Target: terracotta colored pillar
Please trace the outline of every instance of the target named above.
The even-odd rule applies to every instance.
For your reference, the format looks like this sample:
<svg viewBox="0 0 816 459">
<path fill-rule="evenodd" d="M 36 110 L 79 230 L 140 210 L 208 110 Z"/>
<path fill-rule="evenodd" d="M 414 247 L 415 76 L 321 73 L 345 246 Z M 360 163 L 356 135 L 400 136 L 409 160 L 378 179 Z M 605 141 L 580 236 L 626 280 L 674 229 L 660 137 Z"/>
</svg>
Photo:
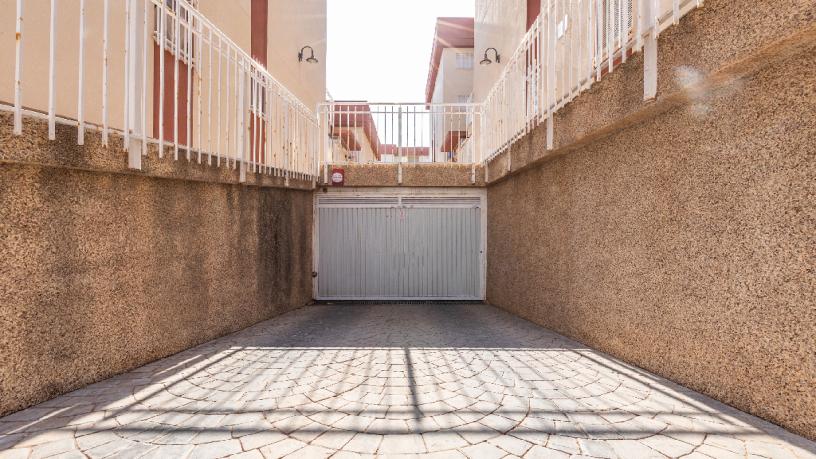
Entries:
<svg viewBox="0 0 816 459">
<path fill-rule="evenodd" d="M 259 62 L 265 67 L 267 66 L 268 15 L 268 0 L 252 0 L 251 7 L 251 54 L 254 59 Z"/>
<path fill-rule="evenodd" d="M 539 14 L 541 9 L 541 0 L 527 0 L 527 13 L 526 28 L 528 31 Z"/>
</svg>

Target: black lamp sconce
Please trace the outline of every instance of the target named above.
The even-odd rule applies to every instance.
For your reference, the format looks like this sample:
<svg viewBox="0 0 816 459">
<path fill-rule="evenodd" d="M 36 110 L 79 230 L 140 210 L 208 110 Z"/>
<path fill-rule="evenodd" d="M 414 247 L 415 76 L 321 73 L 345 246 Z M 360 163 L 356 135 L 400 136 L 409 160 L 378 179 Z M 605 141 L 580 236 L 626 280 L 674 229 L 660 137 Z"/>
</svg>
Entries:
<svg viewBox="0 0 816 459">
<path fill-rule="evenodd" d="M 309 63 L 319 63 L 318 59 L 314 55 L 314 49 L 310 46 L 307 45 L 302 48 L 298 54 L 298 58 L 299 62 L 305 61 Z M 306 49 L 309 49 L 310 53 L 309 57 L 304 57 Z"/>
<path fill-rule="evenodd" d="M 492 61 L 488 56 L 489 51 L 492 50 L 494 53 L 494 58 L 496 63 L 500 63 L 500 56 L 497 51 L 496 48 L 491 47 L 486 49 L 484 53 L 484 57 L 480 62 L 481 65 L 488 65 L 493 63 L 493 59 Z"/>
</svg>

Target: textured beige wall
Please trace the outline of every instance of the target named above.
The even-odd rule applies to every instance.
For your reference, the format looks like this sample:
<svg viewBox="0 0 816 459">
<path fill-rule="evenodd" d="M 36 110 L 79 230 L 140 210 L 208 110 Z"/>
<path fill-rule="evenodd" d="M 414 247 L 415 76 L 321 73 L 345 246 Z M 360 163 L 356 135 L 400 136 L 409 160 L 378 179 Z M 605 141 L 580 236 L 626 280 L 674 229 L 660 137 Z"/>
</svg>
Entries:
<svg viewBox="0 0 816 459">
<path fill-rule="evenodd" d="M 457 54 L 462 53 L 473 54 L 473 48 L 445 48 L 442 52 L 442 56 L 440 64 L 440 71 L 437 85 L 443 85 L 444 89 L 441 100 L 433 100 L 434 103 L 459 103 L 458 97 L 471 95 L 473 87 L 473 68 L 467 69 L 457 67 Z M 443 76 L 442 70 L 444 70 L 444 79 Z M 474 62 L 474 66 L 479 64 Z"/>
<path fill-rule="evenodd" d="M 642 67 L 637 58 L 569 105 L 556 120 L 556 150 L 548 154 L 543 149 L 544 129 L 539 129 L 512 149 L 514 172 L 506 173 L 506 154 L 491 165 L 489 190 L 487 301 L 573 338 L 809 437 L 816 439 L 816 279 L 812 268 L 816 265 L 816 142 L 816 105 L 816 24 L 812 9 L 800 2 L 710 2 L 660 38 L 660 98 L 648 105 L 640 101 Z M 752 32 L 737 32 L 730 23 L 741 22 Z M 718 30 L 739 35 L 738 41 L 713 31 Z M 696 77 L 692 85 L 680 78 L 691 73 Z M 629 119 L 628 125 L 613 126 L 619 119 Z M 767 34 L 768 28 L 792 35 Z"/>
<path fill-rule="evenodd" d="M 27 406 L 237 330 L 308 303 L 311 298 L 311 251 L 312 191 L 237 185 L 232 170 L 182 161 L 148 159 L 149 172 L 133 174 L 116 168 L 127 161 L 116 142 L 111 150 L 100 149 L 97 135 L 90 135 L 85 148 L 70 147 L 76 134 L 73 128 L 59 127 L 56 142 L 41 142 L 45 129 L 42 122 L 26 123 L 24 137 L 8 136 L 9 117 L 0 118 L 0 351 L 0 415 Z M 58 156 L 44 149 L 61 147 Z"/>
<path fill-rule="evenodd" d="M 402 163 L 402 183 L 398 183 L 398 163 L 373 163 L 371 164 L 342 164 L 336 166 L 343 169 L 345 174 L 344 187 L 393 187 L 404 186 L 427 187 L 484 187 L 484 170 L 480 165 L 474 168 L 470 165 L 454 163 Z M 320 170 L 320 182 L 323 183 L 324 170 Z M 475 178 L 475 182 L 471 178 Z"/>
<path fill-rule="evenodd" d="M 217 0 L 199 0 L 197 9 L 219 29 L 224 33 L 239 47 L 247 54 L 251 56 L 251 0 L 233 0 L 229 1 Z"/>
</svg>

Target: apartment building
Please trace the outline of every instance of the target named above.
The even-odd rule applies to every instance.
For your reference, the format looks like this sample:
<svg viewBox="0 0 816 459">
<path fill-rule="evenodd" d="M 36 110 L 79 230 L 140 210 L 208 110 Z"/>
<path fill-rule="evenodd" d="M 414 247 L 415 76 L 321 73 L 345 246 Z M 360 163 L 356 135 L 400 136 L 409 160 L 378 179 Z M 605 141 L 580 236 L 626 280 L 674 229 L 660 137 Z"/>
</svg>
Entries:
<svg viewBox="0 0 816 459">
<path fill-rule="evenodd" d="M 408 162 L 429 162 L 429 148 L 415 143 L 409 146 L 398 142 L 400 138 L 404 140 L 408 135 L 408 130 L 401 134 L 394 132 L 400 118 L 406 123 L 415 114 L 406 112 L 400 113 L 393 107 L 369 103 L 365 101 L 335 101 L 333 107 L 330 123 L 331 128 L 329 134 L 333 161 L 341 163 Z"/>
<path fill-rule="evenodd" d="M 439 113 L 433 116 L 431 137 L 432 139 L 433 161 L 456 161 L 457 152 L 471 130 L 472 118 L 464 114 L 458 116 L 453 112 L 459 108 L 446 109 L 442 104 L 466 104 L 472 101 L 474 65 L 474 18 L 454 17 L 439 17 L 436 24 L 432 48 L 425 94 L 426 103 L 439 105 L 435 110 Z"/>
</svg>

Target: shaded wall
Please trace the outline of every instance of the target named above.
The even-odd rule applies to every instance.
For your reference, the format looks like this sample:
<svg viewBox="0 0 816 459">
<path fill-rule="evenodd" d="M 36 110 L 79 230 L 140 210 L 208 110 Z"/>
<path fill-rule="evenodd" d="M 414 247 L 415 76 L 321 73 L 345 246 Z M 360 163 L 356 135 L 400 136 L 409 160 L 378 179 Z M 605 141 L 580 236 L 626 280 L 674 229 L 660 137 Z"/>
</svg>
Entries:
<svg viewBox="0 0 816 459">
<path fill-rule="evenodd" d="M 164 163 L 173 171 L 174 179 L 114 171 L 127 160 L 118 148 L 107 150 L 94 147 L 99 138 L 91 134 L 87 148 L 70 147 L 76 129 L 60 127 L 57 140 L 46 145 L 64 145 L 63 158 L 67 163 L 85 158 L 85 167 L 94 168 L 104 159 L 113 164 L 105 171 L 64 167 L 36 150 L 37 142 L 25 141 L 44 135 L 42 123 L 27 124 L 23 138 L 9 138 L 4 122 L 0 160 L 0 351 L 0 414 L 13 411 L 245 327 L 308 303 L 311 298 L 311 253 L 312 191 L 221 183 L 217 174 L 232 174 L 223 167 L 210 166 L 213 181 L 183 180 L 184 168 L 208 168 L 189 162 L 145 158 L 155 170 Z"/>
<path fill-rule="evenodd" d="M 743 75 L 699 74 L 701 88 L 709 77 L 720 81 L 703 92 L 682 95 L 669 105 L 639 103 L 638 58 L 615 75 L 576 100 L 555 123 L 562 149 L 544 154 L 541 128 L 511 152 L 517 165 L 534 156 L 520 171 L 494 171 L 505 175 L 488 184 L 488 302 L 808 437 L 816 438 L 816 223 L 816 88 L 813 19 L 788 6 L 776 15 L 796 18 L 804 31 L 784 44 L 761 48 L 775 38 L 763 36 L 764 42 L 708 42 L 706 59 L 723 49 L 721 65 L 756 60 Z M 690 17 L 689 22 L 662 38 L 661 73 L 670 75 L 696 59 L 682 44 L 696 45 L 701 22 L 710 22 L 715 14 L 734 15 L 727 2 L 711 2 Z M 596 125 L 598 134 L 568 130 L 575 113 L 597 113 L 590 121 L 623 119 L 614 113 L 632 113 L 630 124 L 613 128 Z M 614 100 L 614 112 L 605 112 L 604 100 Z M 756 8 L 771 8 L 776 2 L 760 2 Z M 631 85 L 620 78 L 636 78 Z M 664 81 L 664 97 L 671 92 Z"/>
</svg>

